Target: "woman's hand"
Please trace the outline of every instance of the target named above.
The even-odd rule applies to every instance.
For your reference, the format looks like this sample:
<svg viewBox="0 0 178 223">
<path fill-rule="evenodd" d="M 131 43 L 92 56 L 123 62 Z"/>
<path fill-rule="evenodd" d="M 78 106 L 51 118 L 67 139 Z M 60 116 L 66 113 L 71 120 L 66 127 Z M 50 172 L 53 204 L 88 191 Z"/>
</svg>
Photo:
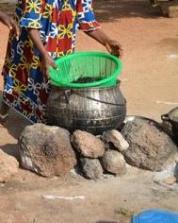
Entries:
<svg viewBox="0 0 178 223">
<path fill-rule="evenodd" d="M 106 48 L 108 52 L 115 56 L 120 57 L 122 56 L 122 52 L 123 52 L 122 48 L 118 41 L 114 40 L 108 40 L 105 45 Z"/>
<path fill-rule="evenodd" d="M 108 52 L 118 57 L 122 56 L 122 50 L 121 46 L 118 41 L 110 39 L 108 35 L 104 34 L 106 33 L 104 32 L 100 29 L 96 29 L 96 30 L 86 32 L 87 36 L 88 35 L 100 43 L 104 46 L 105 46 Z"/>
<path fill-rule="evenodd" d="M 49 67 L 53 67 L 55 70 L 57 67 L 53 60 L 50 56 L 45 48 L 45 47 L 42 41 L 41 40 L 40 35 L 40 31 L 37 29 L 28 29 L 28 32 L 30 37 L 34 44 L 41 54 L 41 70 L 44 76 L 44 77 L 48 79 L 49 77 Z"/>
<path fill-rule="evenodd" d="M 9 29 L 14 31 L 16 36 L 17 36 L 18 39 L 19 36 L 19 29 L 17 25 L 13 19 L 4 13 L 2 12 L 0 12 L 0 19 Z"/>
<path fill-rule="evenodd" d="M 42 69 L 43 75 L 47 78 L 49 78 L 49 68 L 52 67 L 55 69 L 57 68 L 57 67 L 53 60 L 47 52 L 46 54 L 42 56 Z"/>
</svg>

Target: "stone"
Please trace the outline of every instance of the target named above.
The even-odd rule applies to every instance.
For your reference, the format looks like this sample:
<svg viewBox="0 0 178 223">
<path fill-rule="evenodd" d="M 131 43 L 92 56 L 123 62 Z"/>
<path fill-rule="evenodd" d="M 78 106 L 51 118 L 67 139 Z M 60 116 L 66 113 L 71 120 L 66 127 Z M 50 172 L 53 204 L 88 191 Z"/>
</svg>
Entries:
<svg viewBox="0 0 178 223">
<path fill-rule="evenodd" d="M 73 134 L 71 138 L 71 141 L 73 146 L 79 154 L 80 154 L 85 157 L 90 158 L 97 158 L 103 156 L 103 155 L 105 151 L 105 146 L 103 142 L 101 140 L 90 133 L 86 132 L 87 131 L 76 130 Z"/>
<path fill-rule="evenodd" d="M 165 133 L 157 122 L 144 118 L 135 117 L 135 118 L 128 120 L 125 124 L 121 132 L 129 144 L 129 149 L 123 153 L 127 162 L 131 165 L 141 168 L 154 171 L 160 171 L 166 168 L 166 166 L 175 161 L 177 153 L 177 147 L 169 136 Z"/>
<path fill-rule="evenodd" d="M 170 186 L 175 184 L 176 182 L 176 163 L 174 162 L 168 166 L 167 167 L 167 168 L 160 172 L 155 172 L 153 176 L 153 181 L 157 184 L 164 186 Z"/>
<path fill-rule="evenodd" d="M 163 183 L 168 185 L 172 185 L 176 183 L 176 177 L 174 176 L 169 176 L 171 177 L 167 177 L 167 178 L 163 180 Z"/>
<path fill-rule="evenodd" d="M 19 164 L 18 162 L 14 157 L 7 154 L 0 149 L 0 180 L 1 184 L 3 182 L 7 182 L 11 177 L 17 173 L 19 168 Z"/>
<path fill-rule="evenodd" d="M 59 176 L 63 175 L 69 172 L 76 164 L 76 160 L 75 153 L 71 145 L 70 140 L 70 133 L 65 129 L 58 127 L 53 126 L 49 126 L 42 124 L 34 124 L 34 125 L 26 127 L 22 133 L 19 139 L 20 152 L 21 162 L 22 167 L 29 170 L 36 172 L 38 174 L 46 177 Z"/>
<path fill-rule="evenodd" d="M 107 150 L 104 155 L 101 159 L 101 163 L 103 167 L 103 169 L 104 169 L 109 172 L 117 175 L 122 175 L 126 173 L 126 163 L 124 158 L 122 154 L 117 151 L 113 150 Z"/>
<path fill-rule="evenodd" d="M 105 132 L 104 132 L 102 137 L 104 141 L 110 144 L 111 143 L 117 150 L 121 152 L 125 151 L 129 148 L 129 144 L 128 143 L 124 138 L 120 132 L 116 130 L 110 130 Z"/>
<path fill-rule="evenodd" d="M 86 178 L 95 180 L 101 178 L 103 175 L 103 170 L 99 160 L 97 159 L 84 158 L 80 158 L 80 163 L 82 171 L 83 174 Z"/>
</svg>

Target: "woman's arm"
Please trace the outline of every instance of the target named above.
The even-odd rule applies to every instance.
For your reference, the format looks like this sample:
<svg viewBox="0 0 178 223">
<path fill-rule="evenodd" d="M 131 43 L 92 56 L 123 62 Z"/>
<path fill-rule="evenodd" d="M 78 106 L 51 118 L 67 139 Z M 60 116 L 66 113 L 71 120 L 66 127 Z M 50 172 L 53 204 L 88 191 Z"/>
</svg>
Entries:
<svg viewBox="0 0 178 223">
<path fill-rule="evenodd" d="M 91 0 L 78 0 L 77 3 L 77 9 L 78 17 L 79 29 L 83 30 L 86 34 L 94 39 L 100 43 L 104 46 L 105 46 L 108 51 L 112 54 L 119 57 L 120 55 L 121 57 L 122 50 L 121 46 L 118 41 L 111 39 L 99 28 L 100 26 L 96 20 L 95 15 L 93 11 L 92 5 L 93 1 Z"/>
<path fill-rule="evenodd" d="M 40 33 L 38 29 L 28 29 L 28 32 L 31 39 L 37 48 L 40 52 L 42 57 L 42 70 L 45 76 L 46 74 L 47 78 L 49 75 L 48 71 L 50 66 L 53 66 L 51 67 L 56 68 L 56 66 L 54 62 L 48 53 L 43 44 L 40 37 Z"/>
<path fill-rule="evenodd" d="M 105 46 L 109 53 L 110 53 L 116 56 L 120 57 L 122 54 L 122 48 L 118 41 L 111 39 L 100 29 L 95 29 L 97 30 L 93 30 L 91 31 L 85 32 L 86 34 L 94 39 L 98 42 L 102 44 L 104 46 Z"/>
<path fill-rule="evenodd" d="M 2 21 L 10 30 L 14 30 L 15 33 L 18 38 L 19 35 L 19 29 L 16 24 L 15 21 L 6 14 L 0 11 L 0 21 Z"/>
</svg>

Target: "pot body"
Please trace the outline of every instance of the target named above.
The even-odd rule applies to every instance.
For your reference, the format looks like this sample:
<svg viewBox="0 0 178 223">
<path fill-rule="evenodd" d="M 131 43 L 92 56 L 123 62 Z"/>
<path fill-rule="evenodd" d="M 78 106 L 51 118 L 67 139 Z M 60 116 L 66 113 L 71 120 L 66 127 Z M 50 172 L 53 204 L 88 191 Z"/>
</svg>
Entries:
<svg viewBox="0 0 178 223">
<path fill-rule="evenodd" d="M 101 134 L 103 131 L 111 129 L 120 128 L 125 118 L 126 114 L 126 102 L 119 88 L 119 84 L 118 86 L 107 88 L 96 88 L 74 89 L 64 89 L 56 87 L 52 87 L 51 93 L 50 93 L 47 105 L 47 116 L 48 124 L 61 126 L 71 131 L 78 129 L 84 130 L 90 132 L 94 134 Z"/>
<path fill-rule="evenodd" d="M 169 132 L 172 137 L 177 141 L 178 141 L 178 107 L 177 107 L 173 109 L 168 113 L 163 115 L 162 114 L 161 118 L 163 122 L 164 125 L 166 125 Z"/>
</svg>

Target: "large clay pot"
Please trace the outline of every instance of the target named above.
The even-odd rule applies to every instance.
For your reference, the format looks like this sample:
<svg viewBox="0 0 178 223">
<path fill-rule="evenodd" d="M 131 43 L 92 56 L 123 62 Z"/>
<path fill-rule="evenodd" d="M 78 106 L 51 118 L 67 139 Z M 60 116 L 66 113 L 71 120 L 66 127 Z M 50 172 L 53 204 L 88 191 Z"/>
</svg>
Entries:
<svg viewBox="0 0 178 223">
<path fill-rule="evenodd" d="M 52 87 L 47 106 L 47 112 L 48 124 L 57 125 L 65 128 L 71 131 L 78 129 L 84 130 L 90 132 L 94 134 L 99 134 L 108 129 L 120 128 L 125 118 L 126 114 L 126 102 L 119 88 L 119 84 L 118 86 L 106 88 L 96 88 L 74 89 L 63 89 L 56 87 Z"/>
</svg>

